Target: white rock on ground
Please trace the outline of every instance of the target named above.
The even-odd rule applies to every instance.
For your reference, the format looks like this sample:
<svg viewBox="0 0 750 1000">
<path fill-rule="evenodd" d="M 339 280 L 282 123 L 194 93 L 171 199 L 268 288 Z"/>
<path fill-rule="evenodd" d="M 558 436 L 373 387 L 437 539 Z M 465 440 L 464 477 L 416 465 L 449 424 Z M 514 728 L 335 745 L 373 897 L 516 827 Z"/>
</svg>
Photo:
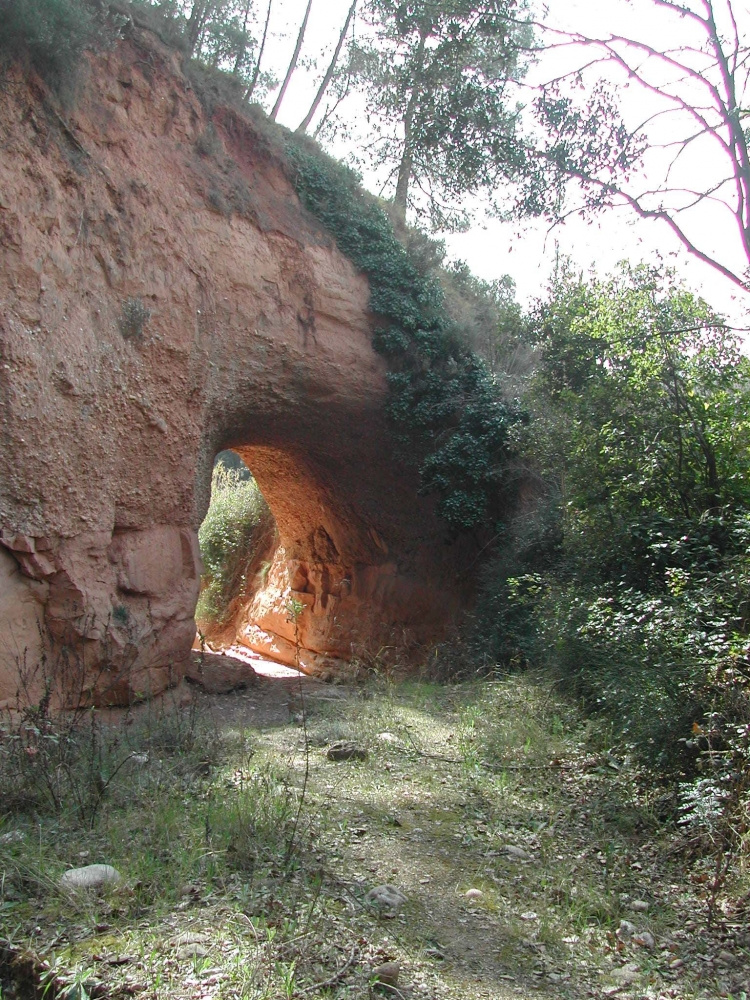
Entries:
<svg viewBox="0 0 750 1000">
<path fill-rule="evenodd" d="M 122 877 L 119 871 L 109 864 L 93 864 L 86 866 L 69 870 L 61 876 L 60 883 L 63 888 L 72 889 L 96 889 L 108 884 L 115 884 L 121 881 Z"/>
</svg>

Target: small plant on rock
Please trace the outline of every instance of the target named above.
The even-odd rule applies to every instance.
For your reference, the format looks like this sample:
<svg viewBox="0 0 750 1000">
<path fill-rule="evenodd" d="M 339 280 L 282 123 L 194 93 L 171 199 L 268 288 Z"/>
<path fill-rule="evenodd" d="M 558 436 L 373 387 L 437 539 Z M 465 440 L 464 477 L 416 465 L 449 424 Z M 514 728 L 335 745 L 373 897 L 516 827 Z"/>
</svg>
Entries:
<svg viewBox="0 0 750 1000">
<path fill-rule="evenodd" d="M 139 297 L 129 297 L 123 302 L 119 321 L 119 329 L 124 339 L 142 341 L 144 328 L 151 316 L 151 312 Z"/>
</svg>

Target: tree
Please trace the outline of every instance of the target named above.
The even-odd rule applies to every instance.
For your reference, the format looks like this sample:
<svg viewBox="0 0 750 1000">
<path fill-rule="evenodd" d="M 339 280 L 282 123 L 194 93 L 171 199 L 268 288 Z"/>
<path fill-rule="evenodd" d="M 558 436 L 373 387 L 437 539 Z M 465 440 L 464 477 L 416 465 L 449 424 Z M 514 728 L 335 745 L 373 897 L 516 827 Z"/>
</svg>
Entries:
<svg viewBox="0 0 750 1000">
<path fill-rule="evenodd" d="M 192 5 L 185 26 L 185 39 L 187 43 L 189 53 L 193 55 L 199 47 L 199 43 L 202 37 L 211 17 L 217 12 L 217 8 L 222 4 L 222 0 L 195 0 Z"/>
<path fill-rule="evenodd" d="M 358 0 L 353 0 L 349 9 L 330 62 L 319 88 L 307 113 L 298 127 L 296 132 L 305 132 L 313 118 L 333 77 L 348 30 L 355 13 Z"/>
<path fill-rule="evenodd" d="M 265 22 L 261 41 L 254 67 L 252 77 L 245 95 L 245 100 L 250 101 L 259 79 L 261 63 L 265 49 L 272 9 L 273 0 L 268 0 Z"/>
<path fill-rule="evenodd" d="M 536 24 L 544 49 L 575 52 L 574 66 L 546 84 L 533 102 L 541 134 L 527 139 L 528 173 L 518 210 L 555 219 L 575 211 L 625 205 L 642 218 L 663 221 L 687 251 L 745 290 L 750 278 L 750 131 L 746 124 L 750 110 L 750 46 L 747 42 L 750 16 L 746 7 L 736 8 L 732 0 L 650 0 L 649 7 L 665 17 L 659 42 L 611 33 L 595 37 Z M 612 92 L 619 85 L 637 84 L 652 96 L 655 108 L 646 119 L 627 129 L 617 112 Z M 728 220 L 737 237 L 739 252 L 732 259 L 726 238 L 718 248 L 693 228 L 691 219 L 706 208 Z M 607 71 L 611 81 L 599 83 L 583 107 L 574 95 L 597 69 Z M 569 185 L 573 179 L 584 199 L 571 202 Z M 648 171 L 636 169 L 644 163 Z"/>
<path fill-rule="evenodd" d="M 695 731 L 706 732 L 704 765 L 720 787 L 746 794 L 749 745 L 746 735 L 750 709 L 746 652 L 749 632 L 750 556 L 750 360 L 739 352 L 737 338 L 705 303 L 681 287 L 668 270 L 623 265 L 611 279 L 585 281 L 563 262 L 554 278 L 549 298 L 533 315 L 539 361 L 526 404 L 533 410 L 523 451 L 548 484 L 548 495 L 521 515 L 515 559 L 497 560 L 491 593 L 481 602 L 494 610 L 495 647 L 512 660 L 524 653 L 552 664 L 561 679 L 596 712 L 607 712 L 623 743 L 644 761 L 684 782 L 696 765 Z M 722 793 L 715 806 L 733 810 L 733 795 Z"/>
<path fill-rule="evenodd" d="M 429 217 L 434 226 L 457 226 L 467 215 L 458 205 L 476 191 L 491 191 L 503 177 L 512 176 L 522 163 L 516 134 L 518 109 L 509 98 L 509 81 L 522 73 L 522 49 L 529 44 L 529 29 L 519 17 L 523 11 L 517 0 L 370 0 L 364 11 L 377 39 L 360 54 L 360 85 L 364 91 L 368 118 L 377 135 L 367 151 L 374 166 L 388 169 L 386 184 L 395 182 L 394 204 L 397 215 L 403 219 L 410 204 Z"/>
<path fill-rule="evenodd" d="M 239 75 L 243 66 L 245 60 L 250 38 L 248 34 L 248 25 L 250 14 L 252 7 L 252 0 L 245 0 L 244 7 L 241 33 L 242 43 L 237 46 L 237 51 L 234 64 L 232 71 L 234 75 Z"/>
<path fill-rule="evenodd" d="M 271 112 L 270 117 L 275 120 L 279 111 L 292 76 L 295 71 L 305 34 L 312 4 L 312 0 L 308 0 L 304 16 L 300 28 L 292 57 L 275 103 Z"/>
<path fill-rule="evenodd" d="M 212 16 L 205 26 L 198 41 L 198 47 L 195 54 L 213 68 L 221 68 L 237 76 L 242 76 L 247 67 L 249 51 L 255 43 L 248 30 L 248 25 L 252 8 L 251 0 L 243 0 L 243 2 L 229 2 L 215 9 Z"/>
<path fill-rule="evenodd" d="M 737 339 L 707 305 L 677 284 L 673 275 L 644 266 L 624 267 L 618 275 L 606 280 L 585 282 L 564 264 L 554 279 L 550 300 L 539 308 L 534 318 L 540 361 L 535 379 L 537 422 L 532 422 L 533 451 L 558 493 L 572 548 L 579 542 L 584 562 L 597 572 L 626 573 L 630 582 L 643 587 L 664 553 L 706 515 L 714 517 L 750 507 L 750 362 L 740 354 Z"/>
</svg>

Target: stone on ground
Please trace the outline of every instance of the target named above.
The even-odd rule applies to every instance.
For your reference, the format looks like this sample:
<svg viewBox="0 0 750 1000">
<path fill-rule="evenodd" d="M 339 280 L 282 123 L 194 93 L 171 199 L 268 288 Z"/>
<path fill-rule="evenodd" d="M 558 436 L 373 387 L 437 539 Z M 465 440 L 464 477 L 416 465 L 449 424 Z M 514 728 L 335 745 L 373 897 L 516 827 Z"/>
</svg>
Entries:
<svg viewBox="0 0 750 1000">
<path fill-rule="evenodd" d="M 68 870 L 61 875 L 60 883 L 63 888 L 74 889 L 97 889 L 109 884 L 116 884 L 120 882 L 122 877 L 119 871 L 109 864 L 94 864 Z"/>
<path fill-rule="evenodd" d="M 367 757 L 367 750 L 352 741 L 338 741 L 329 747 L 326 755 L 329 760 L 334 761 L 357 760 L 365 760 Z"/>
<path fill-rule="evenodd" d="M 398 911 L 406 901 L 406 897 L 399 889 L 392 885 L 388 884 L 382 884 L 371 889 L 365 896 L 365 901 L 375 909 L 381 912 L 383 916 L 391 917 L 395 916 Z"/>
</svg>

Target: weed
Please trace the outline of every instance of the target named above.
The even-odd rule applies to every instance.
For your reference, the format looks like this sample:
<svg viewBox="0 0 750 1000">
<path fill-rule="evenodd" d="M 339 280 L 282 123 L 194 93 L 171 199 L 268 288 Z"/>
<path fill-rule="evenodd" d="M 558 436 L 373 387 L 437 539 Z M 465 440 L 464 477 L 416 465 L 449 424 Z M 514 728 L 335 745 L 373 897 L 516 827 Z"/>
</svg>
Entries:
<svg viewBox="0 0 750 1000">
<path fill-rule="evenodd" d="M 196 151 L 202 156 L 213 159 L 217 158 L 223 154 L 223 146 L 214 126 L 211 122 L 199 136 L 195 144 Z"/>
<path fill-rule="evenodd" d="M 123 302 L 118 323 L 120 331 L 124 339 L 142 341 L 144 328 L 152 313 L 139 297 L 129 297 Z"/>
<path fill-rule="evenodd" d="M 72 807 L 56 815 L 16 816 L 27 837 L 0 842 L 0 914 L 20 945 L 47 956 L 63 983 L 77 981 L 91 995 L 87 971 L 96 966 L 97 994 L 127 995 L 135 984 L 156 998 L 196 993 L 196 981 L 217 979 L 221 995 L 254 998 L 368 995 L 369 970 L 386 959 L 402 961 L 404 982 L 423 982 L 425 995 L 463 999 L 497 990 L 498 975 L 515 977 L 502 996 L 531 991 L 532 980 L 546 997 L 604 993 L 601 977 L 625 961 L 639 963 L 655 992 L 674 989 L 670 952 L 646 954 L 615 935 L 623 918 L 678 946 L 685 965 L 675 989 L 687 1000 L 740 993 L 743 969 L 722 973 L 725 989 L 704 966 L 703 951 L 728 947 L 729 929 L 689 931 L 697 898 L 670 852 L 679 830 L 635 824 L 625 830 L 617 820 L 622 811 L 642 809 L 633 771 L 622 759 L 613 768 L 605 731 L 593 730 L 543 676 L 526 675 L 453 686 L 371 683 L 366 689 L 312 690 L 305 697 L 311 747 L 335 729 L 370 746 L 369 759 L 355 766 L 329 763 L 323 753 L 309 752 L 305 807 L 288 857 L 303 788 L 300 731 L 292 724 L 219 733 L 196 707 L 181 718 L 144 706 L 121 723 L 123 745 L 146 758 L 133 762 L 128 782 L 113 781 L 92 828 L 83 825 Z M 81 853 L 113 864 L 124 874 L 122 887 L 102 896 L 63 898 L 56 883 L 64 866 L 81 863 Z M 384 881 L 396 883 L 409 898 L 401 914 L 389 922 L 361 907 L 369 887 Z M 210 940 L 210 954 L 178 958 L 186 934 Z M 206 771 L 188 764 L 202 761 L 206 740 L 221 746 Z M 445 964 L 424 955 L 427 948 L 453 955 Z M 630 908 L 628 900 L 651 900 L 648 914 Z M 468 889 L 479 889 L 481 898 L 466 899 Z M 699 943 L 701 958 L 689 966 Z"/>
<path fill-rule="evenodd" d="M 225 198 L 221 190 L 215 186 L 211 186 L 206 195 L 206 200 L 208 204 L 216 213 L 228 218 L 232 215 L 232 211 L 231 207 Z"/>
</svg>

